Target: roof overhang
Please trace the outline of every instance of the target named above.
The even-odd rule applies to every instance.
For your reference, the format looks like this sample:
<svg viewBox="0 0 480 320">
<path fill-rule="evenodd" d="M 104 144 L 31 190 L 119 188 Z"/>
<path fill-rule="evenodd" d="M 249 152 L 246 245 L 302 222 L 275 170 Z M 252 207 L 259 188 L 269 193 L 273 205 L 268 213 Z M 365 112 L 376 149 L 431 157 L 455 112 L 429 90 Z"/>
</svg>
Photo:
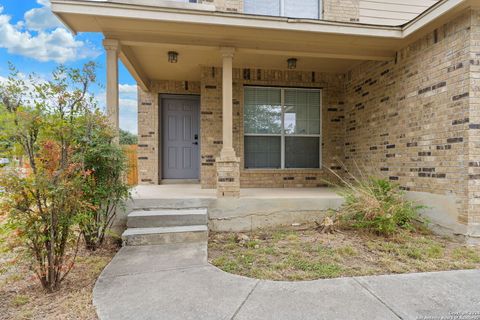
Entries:
<svg viewBox="0 0 480 320">
<path fill-rule="evenodd" d="M 469 7 L 479 6 L 479 0 L 442 0 L 412 21 L 402 26 L 386 26 L 336 22 L 321 20 L 295 19 L 219 12 L 212 6 L 157 0 L 117 0 L 103 1 L 81 0 L 51 0 L 53 12 L 74 32 L 102 32 L 106 37 L 120 40 L 123 49 L 121 58 L 138 81 L 148 83 L 148 79 L 153 79 L 177 77 L 186 80 L 193 80 L 184 71 L 203 65 L 220 65 L 220 57 L 218 48 L 224 46 L 237 47 L 236 64 L 246 67 L 255 62 L 255 66 L 272 68 L 284 62 L 285 58 L 293 56 L 302 58 L 304 68 L 313 71 L 344 72 L 360 61 L 369 60 L 388 60 L 393 58 L 398 50 L 408 44 L 452 19 Z M 167 50 L 180 50 L 185 63 L 182 70 L 179 66 L 152 66 L 160 55 L 165 55 Z"/>
</svg>

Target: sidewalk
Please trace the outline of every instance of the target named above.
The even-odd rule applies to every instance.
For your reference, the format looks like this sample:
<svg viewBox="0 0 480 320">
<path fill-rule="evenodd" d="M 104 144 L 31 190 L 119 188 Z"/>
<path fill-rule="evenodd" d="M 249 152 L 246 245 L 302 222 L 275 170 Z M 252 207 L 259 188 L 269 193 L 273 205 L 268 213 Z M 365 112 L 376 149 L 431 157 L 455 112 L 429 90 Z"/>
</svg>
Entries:
<svg viewBox="0 0 480 320">
<path fill-rule="evenodd" d="M 133 247 L 123 247 L 102 274 L 94 290 L 94 302 L 100 319 L 164 319 L 169 320 L 186 319 L 199 320 L 204 319 L 273 320 L 312 319 L 338 320 L 439 319 L 480 319 L 480 270 L 459 271 L 345 278 L 299 282 L 279 282 L 251 279 L 226 273 L 207 263 L 207 244 L 182 244 L 176 245 Z"/>
</svg>

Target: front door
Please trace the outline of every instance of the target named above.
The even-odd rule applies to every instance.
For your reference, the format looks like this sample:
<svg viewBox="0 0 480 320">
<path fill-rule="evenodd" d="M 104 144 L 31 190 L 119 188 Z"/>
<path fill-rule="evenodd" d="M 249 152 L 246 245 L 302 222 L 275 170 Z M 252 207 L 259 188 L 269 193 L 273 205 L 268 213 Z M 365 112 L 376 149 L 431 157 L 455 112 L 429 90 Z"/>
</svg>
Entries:
<svg viewBox="0 0 480 320">
<path fill-rule="evenodd" d="M 166 95 L 161 98 L 162 115 L 163 157 L 163 179 L 199 179 L 199 154 L 200 150 L 199 141 L 199 112 L 200 104 L 198 96 L 170 96 Z"/>
</svg>

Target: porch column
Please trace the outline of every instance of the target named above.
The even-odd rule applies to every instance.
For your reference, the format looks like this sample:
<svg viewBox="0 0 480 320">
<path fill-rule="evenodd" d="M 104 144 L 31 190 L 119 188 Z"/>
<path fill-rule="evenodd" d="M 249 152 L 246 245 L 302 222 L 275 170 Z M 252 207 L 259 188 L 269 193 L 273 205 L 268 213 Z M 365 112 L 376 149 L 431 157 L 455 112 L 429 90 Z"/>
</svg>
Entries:
<svg viewBox="0 0 480 320">
<path fill-rule="evenodd" d="M 115 131 L 117 136 L 115 140 L 118 144 L 119 128 L 119 98 L 118 63 L 120 45 L 118 40 L 110 39 L 106 39 L 102 42 L 106 51 L 106 67 L 107 72 L 106 95 L 106 99 L 107 115 Z"/>
<path fill-rule="evenodd" d="M 222 116 L 223 140 L 222 149 L 220 153 L 220 157 L 216 159 L 217 179 L 217 197 L 238 197 L 240 194 L 240 178 L 239 167 L 240 159 L 237 157 L 233 148 L 233 117 L 232 102 L 233 98 L 232 77 L 233 60 L 235 49 L 228 47 L 221 47 L 221 51 L 223 63 L 222 64 Z"/>
</svg>

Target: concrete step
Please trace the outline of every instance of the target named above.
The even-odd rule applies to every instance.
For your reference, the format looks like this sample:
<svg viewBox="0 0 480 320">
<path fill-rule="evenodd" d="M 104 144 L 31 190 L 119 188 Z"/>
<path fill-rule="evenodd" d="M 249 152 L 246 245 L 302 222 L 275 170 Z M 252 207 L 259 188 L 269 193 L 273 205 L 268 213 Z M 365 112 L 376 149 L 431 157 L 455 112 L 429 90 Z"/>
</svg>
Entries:
<svg viewBox="0 0 480 320">
<path fill-rule="evenodd" d="M 128 215 L 127 224 L 127 228 L 142 228 L 165 227 L 183 226 L 202 225 L 206 225 L 208 220 L 207 215 L 207 209 L 185 209 L 181 210 L 167 209 L 157 209 L 155 210 L 137 210 L 133 211 Z"/>
<path fill-rule="evenodd" d="M 194 225 L 192 226 L 160 227 L 144 228 L 129 228 L 122 234 L 122 238 L 124 246 L 160 245 L 174 243 L 183 243 L 208 242 L 208 229 L 207 225 Z"/>
</svg>

